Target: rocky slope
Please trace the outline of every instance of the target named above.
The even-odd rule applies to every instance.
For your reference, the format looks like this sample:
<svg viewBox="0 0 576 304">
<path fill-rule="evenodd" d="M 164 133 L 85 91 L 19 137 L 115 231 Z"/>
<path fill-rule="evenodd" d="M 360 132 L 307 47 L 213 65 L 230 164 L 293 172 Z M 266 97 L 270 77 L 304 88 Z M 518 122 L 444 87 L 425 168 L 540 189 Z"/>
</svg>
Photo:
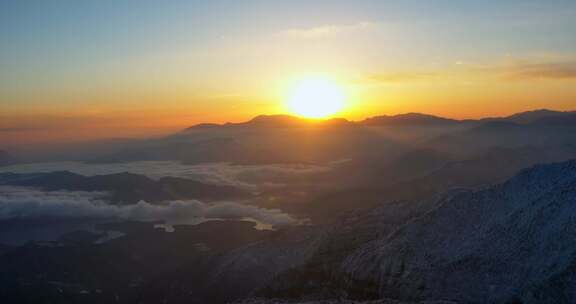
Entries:
<svg viewBox="0 0 576 304">
<path fill-rule="evenodd" d="M 370 212 L 348 216 L 326 233 L 314 255 L 306 263 L 279 276 L 257 294 L 265 298 L 315 301 L 310 304 L 332 299 L 369 300 L 394 299 L 402 302 L 437 301 L 448 301 L 456 303 L 570 303 L 576 296 L 576 247 L 572 241 L 576 231 L 576 160 L 560 163 L 541 165 L 523 171 L 504 183 L 478 190 L 461 190 L 447 194 L 439 200 L 421 202 L 415 205 L 401 202 L 383 204 Z"/>
<path fill-rule="evenodd" d="M 576 289 L 572 283 L 576 276 L 576 247 L 572 242 L 576 229 L 576 160 L 562 163 L 538 166 L 524 171 L 505 183 L 479 191 L 468 191 L 448 197 L 437 209 L 426 214 L 403 226 L 390 236 L 374 240 L 363 246 L 347 258 L 341 268 L 355 280 L 370 280 L 378 286 L 380 296 L 409 300 L 453 300 L 471 303 L 503 303 L 517 301 L 521 303 L 567 303 L 576 296 Z"/>
</svg>

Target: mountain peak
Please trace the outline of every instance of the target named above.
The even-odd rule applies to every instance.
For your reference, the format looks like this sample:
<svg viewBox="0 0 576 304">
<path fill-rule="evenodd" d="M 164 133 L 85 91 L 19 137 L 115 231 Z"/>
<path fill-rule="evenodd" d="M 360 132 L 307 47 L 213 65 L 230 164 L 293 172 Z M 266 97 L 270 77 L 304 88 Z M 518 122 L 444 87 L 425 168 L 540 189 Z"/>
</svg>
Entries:
<svg viewBox="0 0 576 304">
<path fill-rule="evenodd" d="M 457 120 L 446 118 L 440 117 L 432 115 L 412 112 L 407 113 L 389 116 L 390 115 L 384 115 L 372 117 L 366 119 L 361 123 L 368 125 L 452 125 L 461 123 L 462 122 Z"/>
<path fill-rule="evenodd" d="M 283 114 L 276 114 L 274 115 L 259 115 L 245 122 L 234 123 L 230 122 L 223 124 L 204 123 L 195 125 L 185 130 L 225 127 L 285 127 L 316 126 L 342 126 L 351 124 L 351 122 L 343 118 L 316 119 L 306 118 Z"/>
<path fill-rule="evenodd" d="M 542 119 L 559 118 L 569 116 L 576 114 L 576 112 L 572 111 L 558 111 L 546 109 L 539 109 L 517 113 L 500 119 L 522 124 L 527 124 L 535 122 Z"/>
<path fill-rule="evenodd" d="M 303 122 L 307 119 L 300 118 L 295 116 L 280 114 L 276 115 L 259 115 L 244 123 L 245 124 L 298 124 Z"/>
</svg>

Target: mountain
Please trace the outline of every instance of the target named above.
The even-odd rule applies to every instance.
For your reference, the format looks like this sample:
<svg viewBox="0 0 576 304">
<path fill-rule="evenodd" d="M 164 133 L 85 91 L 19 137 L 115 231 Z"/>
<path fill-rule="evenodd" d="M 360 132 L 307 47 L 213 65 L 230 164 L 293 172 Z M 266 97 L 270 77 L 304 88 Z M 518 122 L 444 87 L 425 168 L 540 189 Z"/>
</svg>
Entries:
<svg viewBox="0 0 576 304">
<path fill-rule="evenodd" d="M 505 183 L 479 191 L 469 191 L 445 198 L 437 209 L 401 228 L 389 236 L 368 244 L 346 259 L 343 267 L 353 278 L 373 280 L 379 287 L 381 295 L 407 299 L 450 299 L 474 303 L 502 303 L 513 301 L 521 303 L 570 303 L 576 294 L 576 290 L 572 284 L 558 284 L 560 278 L 565 282 L 572 282 L 576 278 L 575 265 L 576 246 L 570 241 L 576 230 L 573 219 L 576 214 L 576 160 L 562 163 L 537 166 L 522 172 Z"/>
<path fill-rule="evenodd" d="M 405 144 L 363 127 L 342 119 L 320 120 L 312 120 L 286 116 L 259 116 L 247 122 L 221 125 L 200 125 L 172 135 L 138 144 L 120 151 L 91 160 L 91 162 L 115 162 L 149 160 L 170 160 L 193 164 L 212 162 L 227 162 L 236 164 L 253 165 L 287 163 L 326 163 L 370 154 L 391 155 L 405 148 Z M 363 148 L 368 146 L 372 149 Z"/>
<path fill-rule="evenodd" d="M 343 118 L 323 119 L 310 119 L 287 115 L 259 115 L 246 122 L 218 124 L 205 123 L 196 125 L 185 129 L 185 131 L 207 129 L 220 127 L 221 128 L 281 128 L 301 127 L 318 126 L 343 126 L 352 125 L 353 123 Z"/>
<path fill-rule="evenodd" d="M 118 160 L 179 160 L 191 163 L 214 161 L 231 161 L 248 164 L 257 163 L 274 163 L 326 161 L 328 156 L 310 155 L 310 151 L 327 150 L 334 154 L 332 160 L 357 157 L 356 153 L 352 154 L 342 151 L 343 145 L 339 147 L 323 147 L 323 143 L 330 138 L 342 143 L 348 142 L 346 149 L 350 151 L 350 144 L 357 145 L 359 139 L 371 136 L 371 147 L 378 147 L 377 141 L 393 141 L 430 148 L 457 155 L 466 156 L 496 147 L 517 147 L 529 145 L 554 145 L 575 141 L 576 112 L 563 112 L 547 110 L 537 110 L 528 112 L 519 113 L 506 117 L 471 120 L 459 120 L 418 113 L 374 116 L 361 121 L 353 122 L 342 119 L 315 120 L 286 115 L 260 115 L 246 122 L 219 124 L 202 124 L 191 127 L 184 131 L 141 147 L 125 151 L 107 159 Z M 290 150 L 313 143 L 317 148 L 300 155 Z M 287 144 L 280 147 L 279 139 Z"/>
<path fill-rule="evenodd" d="M 342 127 L 361 126 L 400 126 L 404 127 L 409 126 L 417 127 L 428 126 L 454 126 L 474 122 L 473 120 L 458 120 L 440 117 L 432 115 L 419 113 L 406 113 L 391 116 L 385 115 L 371 117 L 360 121 L 354 122 L 342 118 L 322 119 L 312 119 L 304 118 L 288 115 L 259 115 L 246 122 L 218 124 L 206 123 L 195 125 L 184 130 L 185 131 L 194 131 L 218 128 L 236 128 L 240 127 L 249 128 L 284 128 L 320 126 L 338 126 Z"/>
<path fill-rule="evenodd" d="M 125 173 L 88 177 L 64 171 L 47 173 L 0 173 L 0 185 L 29 187 L 42 190 L 96 191 L 109 193 L 106 199 L 115 204 L 133 204 L 141 200 L 156 203 L 171 200 L 199 199 L 216 208 L 220 200 L 249 199 L 249 208 L 277 209 L 284 214 L 307 220 L 306 224 L 258 231 L 252 223 L 221 219 L 194 225 L 175 225 L 173 233 L 153 227 L 161 222 L 132 222 L 101 219 L 50 217 L 26 218 L 16 209 L 0 222 L 0 236 L 6 237 L 0 247 L 0 301 L 9 302 L 98 303 L 252 303 L 377 303 L 381 304 L 448 303 L 571 303 L 576 296 L 576 247 L 571 240 L 576 233 L 576 160 L 576 138 L 575 115 L 538 112 L 500 119 L 476 121 L 455 121 L 416 113 L 376 119 L 369 123 L 340 120 L 310 120 L 287 116 L 260 116 L 246 122 L 220 125 L 204 124 L 166 137 L 139 141 L 105 157 L 102 161 L 175 160 L 190 164 L 202 162 L 228 162 L 224 168 L 237 169 L 240 180 L 257 185 L 253 194 L 234 187 L 213 185 L 182 178 L 166 177 L 155 180 L 142 175 Z M 42 236 L 27 243 L 9 241 L 19 235 Z M 45 237 L 52 229 L 59 237 Z M 32 202 L 30 207 L 41 208 L 43 204 Z M 220 211 L 229 212 L 225 204 Z"/>
<path fill-rule="evenodd" d="M 537 110 L 529 111 L 517 113 L 506 117 L 498 118 L 488 118 L 483 120 L 505 121 L 510 122 L 521 124 L 527 124 L 535 122 L 542 119 L 559 118 L 576 115 L 576 111 L 556 111 L 545 109 L 541 109 Z"/>
<path fill-rule="evenodd" d="M 341 118 L 325 119 L 309 119 L 286 115 L 261 115 L 245 122 L 218 124 L 205 123 L 193 126 L 167 137 L 136 143 L 117 152 L 91 159 L 90 162 L 118 162 L 148 160 L 173 160 L 191 164 L 211 162 L 230 162 L 240 164 L 303 163 L 318 162 L 330 162 L 345 159 L 364 157 L 368 155 L 396 156 L 396 152 L 405 149 L 408 144 L 416 139 L 427 138 L 450 131 L 467 127 L 468 123 L 424 114 L 410 113 L 394 116 L 382 116 L 358 122 L 352 122 Z"/>
<path fill-rule="evenodd" d="M 48 191 L 66 190 L 71 191 L 99 191 L 110 192 L 106 199 L 119 204 L 134 204 L 142 200 L 149 202 L 158 202 L 170 200 L 192 199 L 205 200 L 218 200 L 247 198 L 251 194 L 231 186 L 211 185 L 187 179 L 171 177 L 165 177 L 155 181 L 143 175 L 124 173 L 91 176 L 89 177 L 65 171 L 57 172 L 28 174 L 0 173 L 0 185 L 33 187 Z"/>
<path fill-rule="evenodd" d="M 225 303 L 230 303 L 235 300 L 245 298 L 262 288 L 277 276 L 289 270 L 297 267 L 308 261 L 317 249 L 317 242 L 322 231 L 312 227 L 293 227 L 275 233 L 274 237 L 240 247 L 221 256 L 208 278 L 206 287 L 210 290 L 227 290 L 226 294 L 221 294 L 218 300 Z"/>
<path fill-rule="evenodd" d="M 568 114 L 556 116 L 543 117 L 529 123 L 520 123 L 503 120 L 498 120 L 488 121 L 467 129 L 441 135 L 426 142 L 424 145 L 443 151 L 450 151 L 457 154 L 464 155 L 469 155 L 472 153 L 477 153 L 497 147 L 547 146 L 568 144 L 576 142 L 576 114 Z"/>
<path fill-rule="evenodd" d="M 532 125 L 536 125 L 552 127 L 560 128 L 565 127 L 572 127 L 576 126 L 576 112 L 572 113 L 571 113 L 559 116 L 551 117 L 544 117 L 537 120 L 532 123 Z"/>
<path fill-rule="evenodd" d="M 492 117 L 475 120 L 471 119 L 460 120 L 442 117 L 423 113 L 408 113 L 393 115 L 381 115 L 367 118 L 356 122 L 352 122 L 342 118 L 322 119 L 310 119 L 287 115 L 259 115 L 246 122 L 221 124 L 205 123 L 200 124 L 190 127 L 185 130 L 205 129 L 222 127 L 298 127 L 315 125 L 316 126 L 349 126 L 356 125 L 379 126 L 410 126 L 414 127 L 429 126 L 440 126 L 474 125 L 485 122 L 500 121 L 521 124 L 527 124 L 535 122 L 542 119 L 567 117 L 575 115 L 576 111 L 557 111 L 544 109 L 522 112 L 503 117 Z"/>
<path fill-rule="evenodd" d="M 576 248 L 571 240 L 576 230 L 574 223 L 576 198 L 576 160 L 562 163 L 540 165 L 523 171 L 504 183 L 477 190 L 453 191 L 436 200 L 384 202 L 372 209 L 348 213 L 333 224 L 313 227 L 305 226 L 276 231 L 260 232 L 252 229 L 250 224 L 239 222 L 214 222 L 193 226 L 177 226 L 175 233 L 161 232 L 144 223 L 118 223 L 101 225 L 101 229 L 120 231 L 128 235 L 98 245 L 85 241 L 94 239 L 94 235 L 74 233 L 64 237 L 60 243 L 52 245 L 31 244 L 20 247 L 4 247 L 0 256 L 2 269 L 0 295 L 4 299 L 22 300 L 23 295 L 37 301 L 39 295 L 54 302 L 87 303 L 113 303 L 116 296 L 129 302 L 157 303 L 167 299 L 176 303 L 228 303 L 252 296 L 260 298 L 241 302 L 254 304 L 291 303 L 374 303 L 391 304 L 438 303 L 571 303 L 574 284 L 566 284 L 576 278 Z M 54 285 L 61 289 L 51 292 Z"/>
<path fill-rule="evenodd" d="M 384 115 L 367 118 L 359 123 L 364 125 L 391 126 L 450 126 L 462 124 L 468 121 L 462 121 L 440 117 L 426 114 L 416 113 L 407 113 L 392 116 Z"/>
<path fill-rule="evenodd" d="M 18 163 L 18 160 L 13 156 L 7 152 L 2 150 L 0 150 L 0 166 L 12 165 Z"/>
<path fill-rule="evenodd" d="M 260 297 L 296 300 L 301 299 L 335 299 L 344 298 L 360 300 L 394 299 L 400 302 L 449 301 L 456 303 L 571 303 L 576 295 L 576 247 L 572 240 L 576 230 L 576 160 L 537 166 L 524 170 L 505 182 L 479 190 L 464 190 L 448 193 L 437 200 L 423 201 L 416 205 L 399 202 L 383 203 L 378 208 L 358 214 L 351 214 L 335 225 L 323 238 L 316 253 L 308 262 L 279 276 L 258 293 Z"/>
<path fill-rule="evenodd" d="M 335 170 L 333 174 L 348 176 L 352 175 L 354 179 L 347 178 L 336 186 L 335 190 L 322 193 L 313 197 L 311 201 L 295 202 L 282 206 L 285 211 L 310 217 L 314 223 L 332 222 L 337 217 L 355 210 L 364 210 L 375 207 L 383 201 L 407 201 L 417 204 L 422 200 L 434 198 L 447 191 L 462 189 L 474 189 L 500 183 L 511 177 L 519 171 L 537 164 L 557 162 L 576 158 L 576 145 L 565 145 L 540 147 L 536 146 L 527 146 L 515 148 L 494 148 L 463 160 L 455 160 L 444 154 L 429 150 L 417 150 L 409 152 L 381 166 L 377 161 L 365 162 L 344 163 L 341 168 Z"/>
<path fill-rule="evenodd" d="M 260 164 L 330 162 L 346 159 L 357 159 L 379 154 L 386 155 L 388 160 L 396 156 L 395 152 L 403 150 L 412 145 L 439 150 L 443 152 L 466 155 L 499 146 L 515 147 L 534 144 L 562 144 L 575 139 L 576 119 L 574 112 L 557 112 L 546 110 L 520 113 L 508 117 L 477 120 L 458 120 L 418 113 L 409 113 L 391 116 L 385 115 L 377 116 L 356 122 L 338 118 L 330 119 L 309 119 L 286 115 L 261 115 L 244 122 L 219 124 L 204 123 L 190 127 L 180 132 L 165 137 L 136 142 L 114 152 L 88 159 L 92 162 L 120 162 L 150 160 L 170 160 L 193 164 L 212 162 L 229 162 L 239 164 Z"/>
<path fill-rule="evenodd" d="M 167 136 L 138 140 L 111 140 L 44 147 L 36 145 L 33 149 L 27 148 L 20 154 L 27 159 L 38 161 L 64 161 L 72 159 L 98 163 L 105 163 L 147 160 L 172 160 L 193 164 L 211 162 L 229 162 L 243 164 L 296 163 L 301 162 L 327 161 L 328 155 L 312 155 L 311 148 L 304 153 L 289 150 L 316 142 L 323 143 L 323 137 L 355 145 L 354 137 L 363 138 L 372 137 L 371 148 L 377 140 L 413 145 L 452 137 L 467 136 L 466 131 L 490 122 L 507 122 L 523 125 L 532 124 L 532 130 L 542 133 L 536 126 L 539 120 L 540 127 L 548 128 L 553 125 L 559 128 L 564 128 L 574 124 L 576 112 L 566 112 L 547 110 L 536 110 L 516 114 L 505 117 L 495 117 L 473 120 L 460 120 L 419 113 L 408 113 L 396 115 L 381 115 L 358 121 L 350 121 L 341 118 L 327 119 L 309 119 L 288 115 L 260 115 L 246 121 L 220 124 L 212 123 L 201 123 Z M 348 152 L 341 153 L 342 147 L 326 146 L 325 150 L 334 151 L 335 155 L 330 161 L 352 157 Z M 471 147 L 451 145 L 450 149 L 473 151 L 477 150 L 477 145 L 472 143 Z M 548 136 L 550 132 L 536 136 L 540 140 Z M 387 151 L 388 146 L 378 152 Z M 562 133 L 569 132 L 564 130 L 556 130 Z M 282 147 L 280 141 L 287 142 Z M 559 123 L 561 117 L 565 122 Z M 515 142 L 513 137 L 511 143 Z"/>
</svg>

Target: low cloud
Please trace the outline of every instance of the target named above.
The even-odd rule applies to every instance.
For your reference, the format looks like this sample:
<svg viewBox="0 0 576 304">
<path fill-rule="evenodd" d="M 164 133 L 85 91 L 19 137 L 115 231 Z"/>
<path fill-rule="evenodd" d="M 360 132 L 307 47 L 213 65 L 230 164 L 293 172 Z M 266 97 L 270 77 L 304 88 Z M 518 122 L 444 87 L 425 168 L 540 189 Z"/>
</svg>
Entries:
<svg viewBox="0 0 576 304">
<path fill-rule="evenodd" d="M 164 204 L 152 204 L 142 201 L 133 205 L 110 205 L 102 199 L 107 193 L 99 192 L 42 191 L 23 187 L 0 187 L 0 220 L 19 218 L 61 217 L 68 218 L 116 219 L 146 221 L 163 221 L 170 225 L 177 224 L 192 224 L 211 219 L 252 219 L 258 222 L 274 226 L 290 225 L 299 223 L 295 218 L 277 209 L 266 209 L 234 202 L 227 202 L 216 204 L 208 204 L 197 200 L 183 201 L 174 201 Z"/>
<path fill-rule="evenodd" d="M 212 163 L 193 165 L 187 165 L 172 161 L 141 161 L 110 164 L 89 164 L 77 162 L 61 162 L 24 164 L 15 166 L 0 168 L 0 172 L 29 173 L 61 171 L 68 171 L 86 176 L 101 175 L 127 172 L 144 175 L 154 179 L 159 179 L 167 176 L 191 179 L 211 184 L 224 185 L 229 185 L 252 191 L 257 191 L 272 184 L 280 185 L 287 184 L 303 177 L 329 171 L 333 168 L 329 166 L 294 164 L 246 165 L 234 165 L 226 163 Z"/>
<path fill-rule="evenodd" d="M 506 69 L 505 76 L 508 78 L 517 80 L 534 79 L 576 79 L 576 62 L 565 62 L 561 63 L 546 63 L 524 64 L 518 64 Z"/>
<path fill-rule="evenodd" d="M 310 39 L 325 37 L 335 36 L 341 34 L 352 33 L 361 31 L 365 31 L 375 27 L 376 23 L 372 22 L 357 22 L 359 23 L 344 25 L 326 25 L 309 28 L 305 28 L 291 29 L 283 31 L 280 34 L 285 36 L 297 38 Z"/>
</svg>

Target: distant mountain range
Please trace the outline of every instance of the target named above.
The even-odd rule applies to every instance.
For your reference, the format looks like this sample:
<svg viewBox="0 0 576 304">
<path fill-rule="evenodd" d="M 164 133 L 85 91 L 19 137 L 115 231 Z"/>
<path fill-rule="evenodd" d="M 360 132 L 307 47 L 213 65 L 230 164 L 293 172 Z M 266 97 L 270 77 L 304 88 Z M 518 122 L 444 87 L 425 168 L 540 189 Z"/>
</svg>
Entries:
<svg viewBox="0 0 576 304">
<path fill-rule="evenodd" d="M 351 125 L 351 122 L 342 118 L 338 118 L 323 120 L 310 119 L 287 115 L 259 115 L 250 120 L 245 122 L 235 123 L 216 124 L 208 123 L 204 123 L 193 126 L 185 130 L 191 130 L 222 127 L 272 127 L 294 127 L 306 125 L 328 126 Z"/>
<path fill-rule="evenodd" d="M 363 125 L 390 126 L 448 126 L 471 122 L 466 120 L 466 121 L 444 118 L 436 116 L 424 114 L 416 113 L 409 113 L 405 114 L 402 114 L 391 116 L 384 115 L 380 116 L 371 117 L 357 123 Z"/>
<path fill-rule="evenodd" d="M 471 128 L 441 135 L 427 142 L 432 146 L 441 149 L 453 151 L 460 153 L 469 153 L 475 151 L 480 151 L 496 147 L 519 147 L 527 145 L 533 145 L 542 146 L 563 144 L 570 143 L 576 143 L 576 113 L 572 112 L 560 112 L 540 111 L 513 115 L 510 119 L 495 119 L 483 120 L 484 122 Z"/>
<path fill-rule="evenodd" d="M 262 115 L 242 123 L 210 124 L 200 124 L 167 137 L 138 142 L 110 154 L 90 159 L 91 162 L 120 162 L 144 160 L 173 160 L 191 164 L 209 162 L 230 162 L 240 164 L 257 164 L 331 162 L 346 159 L 378 158 L 380 162 L 390 160 L 414 147 L 435 149 L 463 157 L 499 146 L 518 147 L 529 145 L 557 145 L 576 140 L 576 112 L 562 112 L 546 110 L 537 110 L 500 118 L 489 118 L 477 120 L 456 120 L 423 114 L 413 113 L 390 116 L 378 116 L 355 122 L 342 119 L 314 120 L 285 115 Z"/>
<path fill-rule="evenodd" d="M 218 124 L 206 123 L 195 125 L 185 130 L 193 130 L 206 128 L 227 127 L 296 127 L 305 125 L 328 126 L 346 126 L 357 125 L 380 126 L 451 126 L 461 124 L 476 124 L 493 121 L 499 121 L 523 124 L 533 123 L 543 119 L 549 119 L 569 117 L 576 118 L 576 111 L 556 111 L 544 109 L 523 112 L 504 117 L 493 117 L 478 119 L 472 119 L 460 120 L 419 113 L 409 113 L 394 115 L 385 115 L 370 117 L 363 120 L 354 122 L 341 118 L 335 118 L 323 120 L 310 119 L 287 115 L 260 115 L 246 122 Z"/>
<path fill-rule="evenodd" d="M 529 111 L 515 114 L 506 117 L 500 118 L 488 118 L 483 120 L 492 120 L 507 121 L 516 123 L 523 124 L 533 123 L 543 119 L 552 119 L 557 118 L 570 117 L 574 118 L 576 111 L 556 111 L 545 109 L 541 109 L 537 110 Z"/>
</svg>

